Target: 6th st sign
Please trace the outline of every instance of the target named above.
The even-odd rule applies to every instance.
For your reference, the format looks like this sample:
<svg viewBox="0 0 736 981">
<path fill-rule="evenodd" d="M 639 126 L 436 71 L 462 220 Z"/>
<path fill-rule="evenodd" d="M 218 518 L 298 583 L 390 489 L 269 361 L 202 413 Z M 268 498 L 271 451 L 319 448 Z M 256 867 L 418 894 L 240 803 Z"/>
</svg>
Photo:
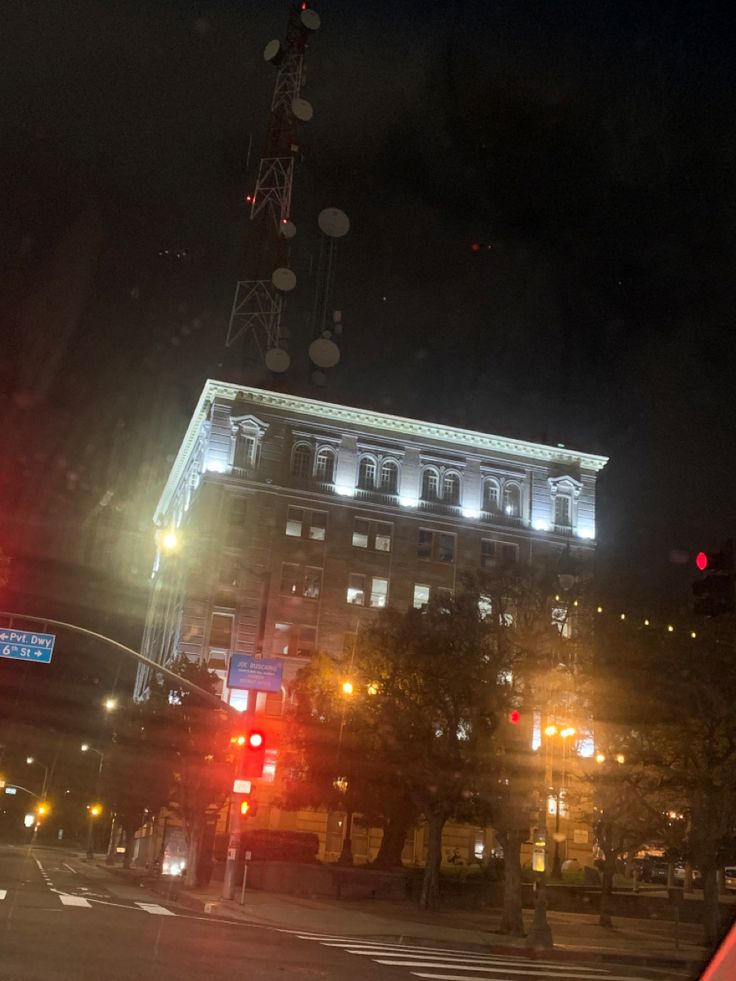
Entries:
<svg viewBox="0 0 736 981">
<path fill-rule="evenodd" d="M 51 661 L 56 636 L 52 634 L 19 631 L 6 628 L 0 630 L 0 657 L 39 663 L 47 663 Z"/>
</svg>

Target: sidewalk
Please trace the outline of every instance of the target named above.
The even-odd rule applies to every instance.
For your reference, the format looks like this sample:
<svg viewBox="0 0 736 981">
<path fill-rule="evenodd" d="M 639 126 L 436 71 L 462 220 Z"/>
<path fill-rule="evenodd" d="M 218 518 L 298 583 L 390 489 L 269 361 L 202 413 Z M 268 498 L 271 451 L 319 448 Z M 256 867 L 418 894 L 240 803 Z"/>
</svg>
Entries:
<svg viewBox="0 0 736 981">
<path fill-rule="evenodd" d="M 213 884 L 206 889 L 184 890 L 174 881 L 159 880 L 156 890 L 171 901 L 206 914 L 266 926 L 305 932 L 378 939 L 432 946 L 450 946 L 530 957 L 634 964 L 656 968 L 678 968 L 695 976 L 697 967 L 707 961 L 707 950 L 698 943 L 700 927 L 690 924 L 680 924 L 680 950 L 674 948 L 672 923 L 618 918 L 613 929 L 598 927 L 597 916 L 548 912 L 548 921 L 553 931 L 554 951 L 533 952 L 528 948 L 524 939 L 512 938 L 497 932 L 500 922 L 500 910 L 482 912 L 449 910 L 429 915 L 408 902 L 312 899 L 248 890 L 242 907 L 238 900 L 230 901 L 221 899 L 221 883 Z M 526 927 L 531 926 L 532 910 L 524 910 Z"/>
</svg>

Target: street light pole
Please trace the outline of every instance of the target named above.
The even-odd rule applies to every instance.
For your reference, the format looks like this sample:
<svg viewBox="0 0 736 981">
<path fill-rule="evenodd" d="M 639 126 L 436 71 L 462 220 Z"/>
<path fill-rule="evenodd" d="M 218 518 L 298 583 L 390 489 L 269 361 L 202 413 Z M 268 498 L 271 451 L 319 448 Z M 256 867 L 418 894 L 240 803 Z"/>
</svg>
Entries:
<svg viewBox="0 0 736 981">
<path fill-rule="evenodd" d="M 94 804 L 88 808 L 88 828 L 86 854 L 88 859 L 94 859 L 94 818 L 100 813 L 99 809 L 95 814 L 95 810 L 100 805 Z M 93 752 L 99 757 L 99 761 L 95 786 L 95 798 L 98 799 L 100 794 L 101 780 L 104 762 L 104 752 L 96 749 L 87 743 L 83 743 L 80 748 L 82 752 Z"/>
</svg>

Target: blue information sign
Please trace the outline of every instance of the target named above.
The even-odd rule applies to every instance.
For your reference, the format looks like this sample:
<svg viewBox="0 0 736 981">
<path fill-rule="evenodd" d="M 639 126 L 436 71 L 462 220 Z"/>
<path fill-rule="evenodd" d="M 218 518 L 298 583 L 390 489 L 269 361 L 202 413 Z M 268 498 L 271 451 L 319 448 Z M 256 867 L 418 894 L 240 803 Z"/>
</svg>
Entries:
<svg viewBox="0 0 736 981">
<path fill-rule="evenodd" d="M 276 659 L 258 659 L 249 655 L 233 654 L 230 659 L 227 684 L 229 688 L 240 689 L 248 689 L 277 692 L 281 690 L 282 680 L 283 662 Z"/>
<path fill-rule="evenodd" d="M 36 663 L 47 663 L 51 661 L 56 635 L 15 630 L 8 628 L 0 628 L 0 657 L 28 661 Z"/>
</svg>

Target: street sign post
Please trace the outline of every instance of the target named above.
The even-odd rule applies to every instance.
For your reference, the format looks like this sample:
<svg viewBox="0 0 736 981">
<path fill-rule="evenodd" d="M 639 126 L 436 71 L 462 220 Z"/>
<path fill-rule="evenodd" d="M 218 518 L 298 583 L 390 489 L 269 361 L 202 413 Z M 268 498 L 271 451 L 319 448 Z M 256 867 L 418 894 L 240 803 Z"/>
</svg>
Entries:
<svg viewBox="0 0 736 981">
<path fill-rule="evenodd" d="M 52 634 L 39 633 L 2 628 L 0 632 L 0 657 L 5 658 L 49 664 L 51 660 L 56 636 Z"/>
</svg>

